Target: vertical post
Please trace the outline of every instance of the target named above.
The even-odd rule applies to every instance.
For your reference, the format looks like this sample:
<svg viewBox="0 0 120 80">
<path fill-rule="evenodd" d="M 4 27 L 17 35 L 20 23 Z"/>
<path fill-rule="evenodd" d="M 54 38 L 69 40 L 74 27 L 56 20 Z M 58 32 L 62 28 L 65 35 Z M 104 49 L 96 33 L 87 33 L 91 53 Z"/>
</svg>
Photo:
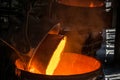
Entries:
<svg viewBox="0 0 120 80">
<path fill-rule="evenodd" d="M 119 33 L 120 29 L 120 21 L 119 23 L 120 19 L 120 1 L 118 0 L 114 0 L 114 4 L 116 5 L 117 14 L 116 25 L 116 32 L 115 45 L 115 54 L 114 59 L 115 63 L 120 64 L 119 62 L 120 60 L 120 31 Z"/>
</svg>

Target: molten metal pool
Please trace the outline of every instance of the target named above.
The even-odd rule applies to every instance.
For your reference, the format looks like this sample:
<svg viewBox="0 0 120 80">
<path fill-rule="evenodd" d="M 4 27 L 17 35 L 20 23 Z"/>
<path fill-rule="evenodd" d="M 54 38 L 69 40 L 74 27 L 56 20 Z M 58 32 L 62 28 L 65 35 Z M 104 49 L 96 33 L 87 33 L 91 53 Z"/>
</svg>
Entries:
<svg viewBox="0 0 120 80">
<path fill-rule="evenodd" d="M 24 64 L 19 60 L 20 59 L 16 60 L 16 66 L 17 66 L 16 70 L 16 74 L 19 80 L 95 80 L 99 74 L 101 70 L 101 66 L 100 62 L 96 59 L 92 57 L 91 57 L 78 53 L 65 52 L 63 51 L 67 40 L 67 37 L 60 36 L 56 35 L 48 35 L 40 45 L 36 51 L 36 52 L 28 64 L 27 68 L 26 70 L 22 64 Z"/>
</svg>

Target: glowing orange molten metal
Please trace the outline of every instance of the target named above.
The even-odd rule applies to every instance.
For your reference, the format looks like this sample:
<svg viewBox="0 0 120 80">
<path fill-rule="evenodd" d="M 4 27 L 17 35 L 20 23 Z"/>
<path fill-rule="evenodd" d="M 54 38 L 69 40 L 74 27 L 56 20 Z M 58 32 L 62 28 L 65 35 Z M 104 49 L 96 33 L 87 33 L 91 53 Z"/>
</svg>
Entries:
<svg viewBox="0 0 120 80">
<path fill-rule="evenodd" d="M 38 70 L 32 65 L 30 69 L 29 68 L 29 72 L 36 73 L 40 74 L 41 72 Z"/>
<path fill-rule="evenodd" d="M 98 70 L 99 69 L 101 65 L 99 61 L 92 57 L 87 56 L 82 54 L 72 53 L 71 53 L 65 52 L 67 53 L 63 53 L 60 61 L 54 73 L 54 75 L 70 75 L 83 74 Z"/>
<path fill-rule="evenodd" d="M 62 39 L 54 52 L 51 58 L 46 70 L 46 74 L 48 75 L 52 75 L 58 64 L 60 60 L 61 54 L 64 48 L 66 41 L 66 37 L 63 38 L 65 39 Z"/>
<path fill-rule="evenodd" d="M 30 65 L 30 67 L 28 71 L 34 73 L 40 74 L 53 75 L 69 75 L 82 74 L 87 73 L 98 70 L 99 69 L 101 65 L 99 61 L 92 57 L 87 56 L 82 54 L 67 52 L 62 52 L 65 46 L 66 40 L 67 42 L 66 37 L 64 37 L 60 42 L 52 55 L 50 60 L 46 68 L 45 68 L 40 64 L 35 65 L 31 64 L 33 65 Z M 18 69 L 20 69 L 24 70 L 22 65 L 21 65 L 22 63 L 18 60 L 17 59 L 16 64 Z M 40 68 L 42 70 L 38 70 L 39 68 L 35 67 L 37 66 L 40 65 Z M 39 71 L 43 70 L 43 72 L 41 72 Z M 44 68 L 45 70 L 45 71 L 44 73 Z"/>
<path fill-rule="evenodd" d="M 38 60 L 38 61 L 35 60 L 31 62 L 33 63 L 31 64 L 28 63 L 28 66 L 26 66 L 27 69 L 26 70 L 33 73 L 42 74 L 40 73 L 44 74 L 51 75 L 55 72 L 54 71 L 56 68 L 60 60 L 61 55 L 63 50 L 64 49 L 67 38 L 68 37 L 63 37 L 60 41 L 57 46 L 53 52 L 52 54 L 51 52 L 52 55 L 47 65 L 47 67 L 43 65 L 45 64 L 43 62 L 45 61 L 42 62 Z M 18 68 L 24 70 L 26 69 L 24 69 L 25 65 L 24 67 L 22 60 L 21 62 L 19 58 L 17 61 L 16 59 L 16 63 L 15 63 Z M 39 66 L 39 70 L 38 67 L 37 66 Z"/>
</svg>

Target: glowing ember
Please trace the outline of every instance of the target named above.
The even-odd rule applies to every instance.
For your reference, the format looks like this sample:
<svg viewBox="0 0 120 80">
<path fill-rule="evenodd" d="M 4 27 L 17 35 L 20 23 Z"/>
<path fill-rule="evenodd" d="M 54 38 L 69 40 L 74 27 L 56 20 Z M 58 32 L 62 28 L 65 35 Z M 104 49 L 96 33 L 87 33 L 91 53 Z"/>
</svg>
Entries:
<svg viewBox="0 0 120 80">
<path fill-rule="evenodd" d="M 66 41 L 66 37 L 63 37 L 65 38 L 61 40 L 58 46 L 54 52 L 48 65 L 46 71 L 47 76 L 48 75 L 52 75 L 58 64 L 60 60 L 60 57 L 65 45 Z"/>
</svg>

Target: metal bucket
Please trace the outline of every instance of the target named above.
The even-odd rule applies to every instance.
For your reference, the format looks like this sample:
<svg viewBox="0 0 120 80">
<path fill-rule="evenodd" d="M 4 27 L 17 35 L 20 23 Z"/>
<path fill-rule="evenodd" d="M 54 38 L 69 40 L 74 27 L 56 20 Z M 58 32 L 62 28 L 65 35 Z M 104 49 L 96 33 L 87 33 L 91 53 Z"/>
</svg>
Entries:
<svg viewBox="0 0 120 80">
<path fill-rule="evenodd" d="M 54 74 L 52 75 L 41 74 L 33 73 L 23 70 L 16 68 L 16 75 L 18 79 L 19 80 L 96 80 L 99 75 L 100 75 L 101 71 L 101 63 L 96 59 L 92 57 L 87 56 L 82 54 L 72 53 L 63 53 L 63 55 L 60 62 L 59 62 L 58 66 L 54 72 Z"/>
<path fill-rule="evenodd" d="M 103 1 L 97 0 L 58 0 L 56 1 L 60 4 L 71 6 L 76 6 L 79 7 L 77 6 L 82 7 L 98 7 L 103 6 Z"/>
</svg>

